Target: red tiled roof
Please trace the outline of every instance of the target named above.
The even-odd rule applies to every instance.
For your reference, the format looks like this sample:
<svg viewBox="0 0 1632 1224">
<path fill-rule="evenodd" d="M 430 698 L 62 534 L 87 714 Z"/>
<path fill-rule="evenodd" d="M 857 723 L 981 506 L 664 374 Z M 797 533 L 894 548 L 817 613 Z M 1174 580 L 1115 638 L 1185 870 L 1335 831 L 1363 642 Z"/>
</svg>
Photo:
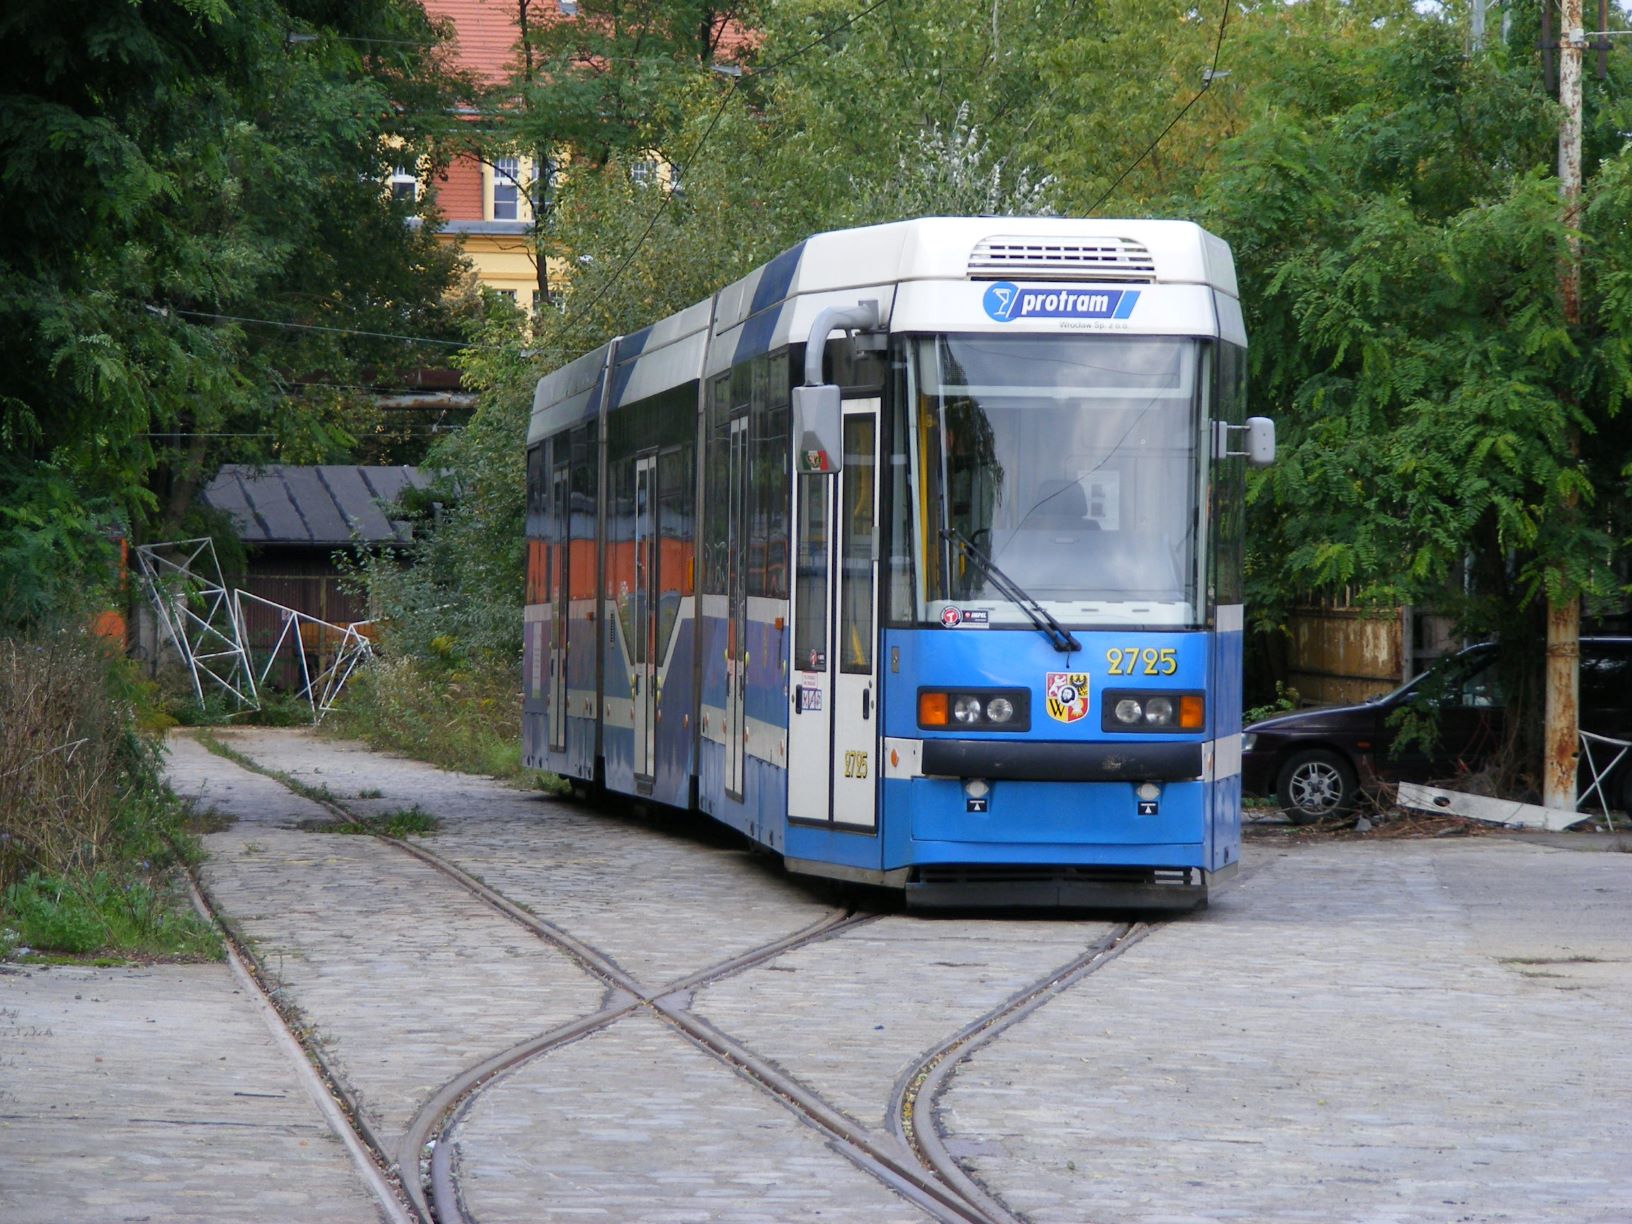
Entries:
<svg viewBox="0 0 1632 1224">
<path fill-rule="evenodd" d="M 518 40 L 516 0 L 422 0 L 425 11 L 434 19 L 448 19 L 455 27 L 455 52 L 460 66 L 476 73 L 488 84 L 496 84 L 508 79 L 515 62 L 516 44 Z"/>
<path fill-rule="evenodd" d="M 450 20 L 455 27 L 454 48 L 459 66 L 474 72 L 488 84 L 497 84 L 509 79 L 516 64 L 518 35 L 516 0 L 422 0 L 423 7 L 432 18 Z M 720 61 L 733 61 L 755 48 L 757 36 L 729 18 L 715 18 L 725 23 L 715 44 L 715 58 Z M 533 0 L 544 21 L 559 19 L 559 10 L 545 0 Z"/>
</svg>

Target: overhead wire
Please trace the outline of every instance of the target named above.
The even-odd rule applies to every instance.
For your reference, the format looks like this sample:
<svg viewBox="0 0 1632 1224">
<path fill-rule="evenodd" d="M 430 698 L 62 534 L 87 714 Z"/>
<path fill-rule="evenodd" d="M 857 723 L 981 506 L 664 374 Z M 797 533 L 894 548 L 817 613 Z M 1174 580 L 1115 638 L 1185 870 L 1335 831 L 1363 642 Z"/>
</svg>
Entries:
<svg viewBox="0 0 1632 1224">
<path fill-rule="evenodd" d="M 595 296 L 577 314 L 580 321 L 616 287 L 669 205 L 674 193 L 666 191 L 640 235 L 630 246 Z M 892 2 L 892 0 L 877 0 L 872 5 L 789 54 L 758 69 L 754 76 L 776 71 L 797 60 Z M 694 164 L 744 78 L 734 77 L 719 105 L 685 162 L 674 166 L 676 177 L 682 177 L 687 168 Z M 560 338 L 563 345 L 575 337 L 571 323 Z"/>
<path fill-rule="evenodd" d="M 1206 71 L 1201 87 L 1178 112 L 1132 163 L 1128 165 L 1111 185 L 1087 211 L 1091 216 L 1105 203 L 1121 184 L 1157 147 L 1166 136 L 1210 88 L 1217 75 L 1217 68 L 1233 0 L 1224 0 L 1223 12 L 1220 21 L 1211 67 Z"/>
<path fill-rule="evenodd" d="M 461 349 L 475 348 L 508 351 L 508 346 L 495 344 L 450 340 L 396 333 L 388 333 L 324 325 L 306 324 L 201 311 L 171 306 L 159 308 L 149 307 L 150 312 L 161 315 L 172 313 L 190 317 L 274 327 L 283 329 L 311 331 L 444 346 Z"/>
</svg>

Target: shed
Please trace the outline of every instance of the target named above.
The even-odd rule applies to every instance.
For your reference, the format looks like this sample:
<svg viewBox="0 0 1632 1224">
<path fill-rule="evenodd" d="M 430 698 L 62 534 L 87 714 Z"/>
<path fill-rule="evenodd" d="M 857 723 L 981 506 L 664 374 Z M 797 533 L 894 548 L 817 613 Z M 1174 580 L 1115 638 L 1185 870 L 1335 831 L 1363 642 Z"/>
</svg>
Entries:
<svg viewBox="0 0 1632 1224">
<path fill-rule="evenodd" d="M 409 524 L 388 517 L 388 509 L 409 488 L 424 488 L 430 479 L 419 469 L 405 466 L 377 467 L 342 465 L 224 465 L 200 495 L 205 504 L 230 516 L 248 553 L 248 567 L 240 588 L 260 598 L 339 625 L 367 619 L 369 612 L 361 597 L 345 589 L 337 554 L 355 554 L 409 541 Z M 277 611 L 252 603 L 246 605 L 245 628 L 252 654 L 268 649 L 282 628 Z"/>
</svg>

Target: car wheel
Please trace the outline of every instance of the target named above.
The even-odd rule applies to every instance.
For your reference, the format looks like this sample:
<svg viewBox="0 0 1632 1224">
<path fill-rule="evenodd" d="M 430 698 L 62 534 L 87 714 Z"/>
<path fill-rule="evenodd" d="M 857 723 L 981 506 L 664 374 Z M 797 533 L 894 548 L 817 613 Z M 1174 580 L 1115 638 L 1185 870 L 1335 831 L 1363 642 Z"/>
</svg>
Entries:
<svg viewBox="0 0 1632 1224">
<path fill-rule="evenodd" d="M 1277 778 L 1276 792 L 1279 803 L 1295 825 L 1310 824 L 1344 812 L 1353 805 L 1356 792 L 1356 776 L 1350 764 L 1336 753 L 1322 749 L 1308 749 L 1294 754 L 1284 764 Z"/>
</svg>

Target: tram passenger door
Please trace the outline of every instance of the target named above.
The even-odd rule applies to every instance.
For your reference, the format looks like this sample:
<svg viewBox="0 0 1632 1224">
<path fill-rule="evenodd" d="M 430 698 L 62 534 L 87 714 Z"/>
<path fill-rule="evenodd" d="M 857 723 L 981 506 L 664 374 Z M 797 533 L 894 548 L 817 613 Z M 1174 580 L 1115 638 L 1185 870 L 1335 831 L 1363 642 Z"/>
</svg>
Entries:
<svg viewBox="0 0 1632 1224">
<path fill-rule="evenodd" d="M 798 569 L 793 611 L 795 626 L 789 745 L 789 817 L 859 830 L 875 830 L 879 714 L 877 672 L 877 400 L 847 403 L 843 425 L 844 467 L 839 477 L 799 477 L 796 554 Z"/>
<path fill-rule="evenodd" d="M 727 527 L 727 594 L 728 600 L 726 636 L 726 793 L 734 799 L 742 799 L 746 735 L 745 698 L 748 676 L 746 572 L 748 567 L 746 510 L 748 417 L 744 415 L 730 422 Z"/>
<path fill-rule="evenodd" d="M 655 635 L 658 600 L 656 591 L 657 543 L 655 539 L 657 455 L 653 453 L 635 459 L 634 582 L 633 640 L 629 643 L 634 667 L 635 774 L 649 781 L 654 775 L 655 753 L 654 735 L 656 684 Z"/>
<path fill-rule="evenodd" d="M 569 477 L 570 465 L 564 462 L 554 465 L 551 478 L 550 560 L 547 578 L 551 585 L 551 622 L 549 646 L 548 731 L 550 750 L 564 752 L 566 745 L 567 677 L 567 638 L 571 597 L 569 564 L 571 536 Z M 556 444 L 559 449 L 564 443 L 559 439 Z"/>
</svg>

